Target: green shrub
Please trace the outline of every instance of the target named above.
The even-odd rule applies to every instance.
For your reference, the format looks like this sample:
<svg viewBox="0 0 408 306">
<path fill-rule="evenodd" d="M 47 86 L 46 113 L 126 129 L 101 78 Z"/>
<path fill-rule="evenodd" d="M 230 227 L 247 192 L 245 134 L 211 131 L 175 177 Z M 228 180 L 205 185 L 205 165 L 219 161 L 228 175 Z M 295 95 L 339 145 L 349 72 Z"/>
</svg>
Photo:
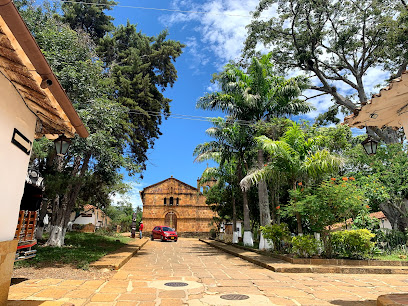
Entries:
<svg viewBox="0 0 408 306">
<path fill-rule="evenodd" d="M 260 227 L 261 230 L 264 238 L 270 242 L 272 242 L 276 251 L 280 252 L 284 250 L 284 245 L 288 245 L 288 243 L 290 240 L 290 232 L 288 228 L 287 224 L 283 223 L 279 224 L 275 224 L 270 226 Z"/>
<path fill-rule="evenodd" d="M 321 243 L 314 238 L 313 236 L 309 235 L 305 235 L 303 236 L 297 236 L 293 237 L 291 242 L 292 244 L 292 252 L 298 256 L 303 258 L 307 258 L 318 254 L 321 246 Z"/>
<path fill-rule="evenodd" d="M 360 229 L 358 230 L 353 230 L 334 232 L 330 233 L 330 240 L 333 254 L 337 257 L 344 258 L 360 259 L 369 257 L 372 253 L 376 243 L 370 240 L 376 236 L 372 232 L 366 229 Z"/>
<path fill-rule="evenodd" d="M 406 233 L 396 230 L 389 230 L 385 231 L 381 230 L 382 231 L 377 231 L 376 236 L 376 240 L 379 246 L 387 251 L 391 251 L 397 248 L 399 248 L 406 245 L 408 241 L 408 237 Z"/>
</svg>

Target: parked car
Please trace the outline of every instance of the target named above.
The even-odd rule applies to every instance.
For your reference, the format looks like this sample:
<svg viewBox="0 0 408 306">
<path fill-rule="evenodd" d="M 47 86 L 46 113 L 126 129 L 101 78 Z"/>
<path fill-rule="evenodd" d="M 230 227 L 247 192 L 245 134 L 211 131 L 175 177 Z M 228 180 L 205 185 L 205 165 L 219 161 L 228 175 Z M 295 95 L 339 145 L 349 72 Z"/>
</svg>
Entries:
<svg viewBox="0 0 408 306">
<path fill-rule="evenodd" d="M 177 232 L 172 228 L 165 226 L 157 226 L 152 230 L 151 239 L 152 240 L 157 239 L 161 239 L 161 241 L 173 241 L 177 242 L 178 238 Z"/>
</svg>

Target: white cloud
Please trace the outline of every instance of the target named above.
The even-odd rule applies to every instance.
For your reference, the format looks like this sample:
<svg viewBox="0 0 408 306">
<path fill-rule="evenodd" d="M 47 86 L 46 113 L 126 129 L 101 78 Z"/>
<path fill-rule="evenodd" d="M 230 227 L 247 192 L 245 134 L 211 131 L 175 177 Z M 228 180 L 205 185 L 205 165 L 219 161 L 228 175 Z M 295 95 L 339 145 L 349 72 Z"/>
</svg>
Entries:
<svg viewBox="0 0 408 306">
<path fill-rule="evenodd" d="M 307 118 L 307 119 L 314 120 L 320 114 L 328 111 L 328 108 L 333 105 L 332 98 L 330 95 L 324 95 L 310 100 L 310 102 L 316 109 L 303 116 Z M 307 90 L 303 93 L 306 97 L 310 97 L 315 96 L 317 92 L 313 90 Z"/>
<path fill-rule="evenodd" d="M 115 195 L 111 195 L 112 205 L 116 205 L 120 202 L 127 202 L 131 203 L 133 208 L 140 207 L 144 206 L 143 205 L 140 196 L 139 192 L 143 190 L 144 185 L 143 183 L 139 183 L 132 181 L 125 181 L 124 183 L 128 184 L 130 186 L 130 190 L 126 193 L 124 194 L 120 194 L 116 193 Z"/>
<path fill-rule="evenodd" d="M 215 56 L 215 66 L 220 68 L 230 60 L 239 60 L 247 32 L 246 27 L 251 21 L 250 12 L 254 11 L 260 0 L 237 1 L 235 0 L 214 0 L 207 3 L 201 4 L 194 3 L 182 0 L 173 0 L 172 4 L 172 8 L 181 10 L 207 12 L 207 14 L 175 13 L 169 17 L 161 18 L 161 22 L 165 23 L 167 26 L 194 21 L 198 23 L 195 29 L 199 35 L 196 40 L 201 42 L 200 46 L 206 46 L 198 51 L 205 52 L 211 51 Z M 193 40 L 188 41 L 192 43 L 193 53 L 197 50 Z M 274 9 L 264 13 L 270 16 L 274 14 Z M 199 65 L 206 65 L 202 60 Z M 187 41 L 187 49 L 190 45 Z"/>
<path fill-rule="evenodd" d="M 206 87 L 208 88 L 206 88 L 208 92 L 215 92 L 220 90 L 220 87 L 218 83 L 211 83 L 211 84 Z"/>
<path fill-rule="evenodd" d="M 202 71 L 201 67 L 206 65 L 210 62 L 210 58 L 202 52 L 202 48 L 199 43 L 195 37 L 188 37 L 185 43 L 188 46 L 187 51 L 189 55 L 191 60 L 189 62 L 189 67 L 194 71 L 193 74 L 197 74 L 202 73 Z"/>
</svg>

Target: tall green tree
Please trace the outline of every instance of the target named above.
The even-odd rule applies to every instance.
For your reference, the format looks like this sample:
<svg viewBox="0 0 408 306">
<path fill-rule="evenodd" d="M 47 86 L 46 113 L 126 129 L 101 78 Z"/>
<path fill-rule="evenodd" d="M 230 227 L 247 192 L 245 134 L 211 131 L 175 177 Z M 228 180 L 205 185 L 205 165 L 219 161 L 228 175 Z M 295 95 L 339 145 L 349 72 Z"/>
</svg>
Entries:
<svg viewBox="0 0 408 306">
<path fill-rule="evenodd" d="M 202 161 L 206 159 L 215 159 L 223 167 L 226 162 L 228 163 L 236 159 L 237 175 L 238 180 L 234 182 L 238 185 L 240 180 L 244 177 L 244 173 L 248 170 L 248 153 L 253 145 L 253 139 L 251 135 L 250 127 L 235 123 L 229 123 L 220 118 L 213 121 L 214 127 L 207 129 L 207 134 L 216 139 L 215 140 L 198 145 L 193 154 L 197 156 L 196 160 Z M 250 215 L 248 199 L 248 193 L 246 190 L 242 190 L 243 211 L 244 223 L 244 244 L 253 245 L 250 221 Z"/>
<path fill-rule="evenodd" d="M 274 71 L 274 67 L 271 61 L 272 54 L 267 54 L 260 58 L 252 57 L 250 66 L 245 71 L 236 64 L 231 63 L 226 66 L 223 72 L 214 77 L 213 81 L 217 81 L 221 88 L 221 91 L 208 94 L 199 100 L 197 104 L 199 108 L 215 110 L 221 110 L 228 114 L 232 119 L 248 123 L 249 122 L 256 123 L 262 121 L 268 121 L 272 118 L 280 117 L 288 115 L 298 115 L 312 110 L 309 104 L 298 98 L 302 91 L 307 88 L 308 84 L 307 80 L 302 77 L 297 77 L 286 80 L 284 77 L 280 76 Z M 260 180 L 258 184 L 258 193 L 260 217 L 260 226 L 270 225 L 271 221 L 267 184 L 264 180 Z M 257 149 L 257 165 L 258 169 L 262 168 L 264 164 L 264 153 L 262 149 Z"/>
<path fill-rule="evenodd" d="M 248 36 L 245 47 L 246 54 L 253 56 L 258 43 L 263 44 L 272 51 L 274 63 L 283 71 L 298 69 L 306 72 L 317 80 L 311 88 L 315 90 L 321 95 L 330 95 L 338 107 L 345 108 L 351 113 L 367 102 L 370 95 L 366 85 L 366 80 L 369 69 L 375 67 L 385 69 L 395 76 L 400 75 L 407 65 L 407 51 L 406 44 L 401 44 L 396 37 L 402 38 L 399 31 L 400 26 L 398 17 L 402 9 L 401 2 L 388 0 L 339 1 L 323 0 L 314 1 L 302 0 L 261 0 L 253 16 L 253 21 L 248 26 Z M 374 133 L 387 143 L 398 142 L 398 134 L 389 128 L 381 129 L 372 126 L 369 133 Z M 273 6 L 277 7 L 278 16 L 270 19 L 263 19 L 261 14 Z M 378 79 L 378 84 L 384 81 Z"/>
<path fill-rule="evenodd" d="M 171 60 L 182 51 L 174 53 L 163 35 L 153 39 L 138 33 L 140 41 L 146 44 L 139 51 L 134 47 L 119 46 L 114 52 L 121 52 L 121 67 L 115 75 L 112 63 L 105 63 L 98 57 L 88 34 L 83 31 L 75 31 L 61 21 L 57 16 L 59 10 L 45 3 L 44 7 L 20 6 L 20 10 L 43 52 L 90 133 L 88 139 L 74 138 L 68 155 L 64 158 L 57 157 L 51 148 L 47 155 L 41 154 L 34 156 L 34 162 L 41 167 L 41 171 L 47 175 L 46 182 L 53 214 L 51 220 L 52 229 L 47 244 L 54 246 L 60 246 L 64 244 L 65 233 L 71 212 L 76 205 L 97 199 L 82 191 L 84 187 L 98 184 L 98 191 L 105 196 L 100 198 L 102 207 L 108 204 L 107 194 L 115 190 L 121 178 L 116 171 L 122 167 L 128 170 L 129 174 L 139 173 L 144 167 L 146 146 L 138 142 L 152 142 L 151 137 L 158 137 L 158 125 L 157 114 L 150 116 L 152 123 L 144 115 L 143 124 L 154 126 L 152 134 L 139 131 L 142 136 L 137 139 L 132 133 L 132 119 L 136 116 L 130 113 L 129 104 L 132 100 L 128 97 L 140 97 L 145 87 L 150 98 L 146 102 L 155 105 L 163 103 L 168 111 L 168 101 L 160 92 L 167 84 L 173 84 L 177 74 Z M 138 78 L 142 73 L 136 76 L 131 69 L 127 76 L 122 75 L 131 66 L 132 54 L 150 50 L 153 62 L 145 61 L 143 79 Z M 130 146 L 136 148 L 130 155 L 124 152 Z M 38 148 L 50 148 L 44 140 Z M 126 91 L 120 91 L 122 84 Z M 123 84 L 118 83 L 121 77 Z M 130 91 L 132 95 L 126 96 Z M 147 104 L 146 109 L 151 110 Z M 156 44 L 162 44 L 162 48 Z M 115 53 L 110 56 L 116 57 Z M 124 64 L 126 61 L 130 66 Z"/>
<path fill-rule="evenodd" d="M 124 125 L 124 136 L 129 144 L 135 162 L 145 169 L 146 155 L 147 150 L 153 147 L 155 140 L 161 135 L 160 126 L 162 119 L 170 115 L 170 99 L 166 98 L 162 93 L 168 86 L 172 87 L 177 78 L 177 72 L 173 62 L 181 55 L 184 45 L 179 42 L 167 39 L 168 32 L 164 31 L 154 37 L 147 36 L 137 31 L 136 26 L 129 23 L 118 27 L 109 35 L 104 37 L 97 49 L 98 54 L 102 60 L 108 77 L 113 80 L 113 89 L 108 97 L 125 106 L 128 110 L 127 121 Z"/>
<path fill-rule="evenodd" d="M 303 182 L 318 181 L 323 179 L 325 174 L 333 173 L 337 172 L 342 164 L 342 159 L 332 154 L 327 150 L 322 148 L 321 138 L 308 138 L 299 124 L 293 123 L 292 127 L 288 129 L 281 139 L 277 141 L 272 140 L 265 136 L 257 137 L 257 141 L 270 156 L 269 161 L 262 169 L 253 172 L 244 179 L 243 183 L 247 189 L 250 184 L 255 184 L 259 181 L 275 176 L 279 173 L 281 180 L 285 177 L 294 190 L 298 183 Z M 300 212 L 294 209 L 298 225 L 298 233 L 302 235 L 303 231 Z"/>
</svg>

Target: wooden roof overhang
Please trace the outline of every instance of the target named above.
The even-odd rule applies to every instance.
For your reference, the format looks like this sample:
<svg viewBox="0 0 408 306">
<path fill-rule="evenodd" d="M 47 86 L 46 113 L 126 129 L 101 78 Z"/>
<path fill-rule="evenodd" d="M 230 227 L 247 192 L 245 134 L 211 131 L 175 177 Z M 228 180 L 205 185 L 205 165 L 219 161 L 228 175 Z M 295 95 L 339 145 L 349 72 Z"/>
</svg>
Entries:
<svg viewBox="0 0 408 306">
<path fill-rule="evenodd" d="M 37 117 L 36 137 L 41 137 L 44 135 L 51 139 L 58 137 L 58 135 L 63 134 L 68 137 L 74 137 L 76 132 L 82 137 L 87 137 L 89 134 L 72 105 L 72 104 L 50 67 L 36 42 L 18 12 L 14 4 L 9 0 L 0 0 L 0 71 L 12 84 L 24 101 L 27 106 Z"/>
<path fill-rule="evenodd" d="M 378 94 L 373 95 L 371 100 L 368 101 L 359 108 L 355 110 L 353 114 L 346 117 L 343 122 L 351 127 L 363 128 L 367 126 L 378 127 L 378 128 L 389 127 L 396 129 L 404 126 L 404 132 L 408 134 L 408 71 L 404 71 L 400 78 L 393 79 L 387 87 L 380 90 Z"/>
</svg>

